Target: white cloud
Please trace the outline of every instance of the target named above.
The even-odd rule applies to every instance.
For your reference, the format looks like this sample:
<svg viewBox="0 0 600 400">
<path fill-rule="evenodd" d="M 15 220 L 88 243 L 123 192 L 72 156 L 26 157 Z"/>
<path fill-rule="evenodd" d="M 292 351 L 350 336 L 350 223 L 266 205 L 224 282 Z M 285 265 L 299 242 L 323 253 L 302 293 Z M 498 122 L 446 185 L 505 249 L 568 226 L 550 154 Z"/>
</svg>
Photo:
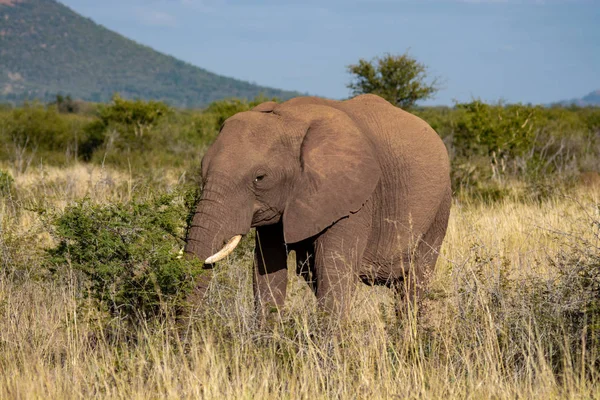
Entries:
<svg viewBox="0 0 600 400">
<path fill-rule="evenodd" d="M 143 8 L 137 8 L 136 12 L 138 19 L 143 23 L 147 25 L 154 26 L 169 27 L 173 27 L 177 25 L 177 21 L 175 17 L 165 12 L 154 10 L 150 10 Z"/>
</svg>

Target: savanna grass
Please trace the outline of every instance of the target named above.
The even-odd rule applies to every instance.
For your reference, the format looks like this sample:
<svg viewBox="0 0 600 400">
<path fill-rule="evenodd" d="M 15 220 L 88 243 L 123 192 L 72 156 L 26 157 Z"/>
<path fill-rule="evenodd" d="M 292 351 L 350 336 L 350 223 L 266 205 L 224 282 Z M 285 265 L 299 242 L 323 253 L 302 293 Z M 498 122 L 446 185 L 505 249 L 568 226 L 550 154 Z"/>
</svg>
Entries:
<svg viewBox="0 0 600 400">
<path fill-rule="evenodd" d="M 67 169 L 31 168 L 26 174 L 14 175 L 13 194 L 0 202 L 0 398 L 443 398 L 600 398 L 600 359 L 598 294 L 600 195 L 593 187 L 530 202 L 505 199 L 496 203 L 454 201 L 447 237 L 421 314 L 396 319 L 392 295 L 387 289 L 360 286 L 356 292 L 351 320 L 337 323 L 320 314 L 306 286 L 291 273 L 287 307 L 271 325 L 260 325 L 254 315 L 251 288 L 251 245 L 244 246 L 215 271 L 216 276 L 204 310 L 182 324 L 173 318 L 137 321 L 134 329 L 122 319 L 110 320 L 82 290 L 80 278 L 67 263 L 60 275 L 45 273 L 46 250 L 55 244 L 46 214 L 59 211 L 85 197 L 93 204 L 126 203 L 176 189 L 180 173 L 171 173 L 156 185 L 129 173 L 78 166 Z"/>
</svg>

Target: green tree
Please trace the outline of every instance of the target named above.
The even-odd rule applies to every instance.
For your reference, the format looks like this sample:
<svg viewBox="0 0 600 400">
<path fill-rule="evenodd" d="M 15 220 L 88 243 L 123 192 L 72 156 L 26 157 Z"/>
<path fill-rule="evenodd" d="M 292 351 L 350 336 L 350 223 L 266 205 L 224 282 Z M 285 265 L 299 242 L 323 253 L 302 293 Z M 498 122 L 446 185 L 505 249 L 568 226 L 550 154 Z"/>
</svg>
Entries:
<svg viewBox="0 0 600 400">
<path fill-rule="evenodd" d="M 57 94 L 54 102 L 50 103 L 50 105 L 55 105 L 59 113 L 77 113 L 79 110 L 79 105 L 70 95 L 64 96 L 61 94 Z"/>
<path fill-rule="evenodd" d="M 531 151 L 537 134 L 540 128 L 539 119 L 542 111 L 540 107 L 517 104 L 504 105 L 500 104 L 494 105 L 486 104 L 479 100 L 468 103 L 457 104 L 456 108 L 463 111 L 455 124 L 454 131 L 454 144 L 459 155 L 467 157 L 475 155 L 495 155 L 499 157 L 507 157 L 511 159 Z"/>
<path fill-rule="evenodd" d="M 434 78 L 431 83 L 427 83 L 427 67 L 413 58 L 407 52 L 401 55 L 386 54 L 382 57 L 377 57 L 370 61 L 361 58 L 358 63 L 347 67 L 349 73 L 354 75 L 353 80 L 346 86 L 351 90 L 353 95 L 370 93 L 379 95 L 393 104 L 404 109 L 409 109 L 419 100 L 431 98 L 439 89 L 438 78 Z"/>
<path fill-rule="evenodd" d="M 110 123 L 116 123 L 132 129 L 136 138 L 141 138 L 148 130 L 154 126 L 164 117 L 173 111 L 167 104 L 155 100 L 145 101 L 139 99 L 133 100 L 128 100 L 121 97 L 115 93 L 110 104 L 100 109 L 99 117 L 107 127 Z"/>
</svg>

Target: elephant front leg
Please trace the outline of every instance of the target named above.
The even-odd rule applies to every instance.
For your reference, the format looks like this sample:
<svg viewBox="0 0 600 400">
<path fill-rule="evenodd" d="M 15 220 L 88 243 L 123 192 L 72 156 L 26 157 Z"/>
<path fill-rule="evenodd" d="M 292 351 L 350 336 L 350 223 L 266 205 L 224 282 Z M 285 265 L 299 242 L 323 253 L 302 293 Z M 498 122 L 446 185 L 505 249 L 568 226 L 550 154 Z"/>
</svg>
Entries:
<svg viewBox="0 0 600 400">
<path fill-rule="evenodd" d="M 317 239 L 315 251 L 315 269 L 317 276 L 317 298 L 320 306 L 334 316 L 345 318 L 348 314 L 358 280 L 359 267 L 362 260 L 368 237 L 370 226 L 367 212 L 359 212 L 337 222 L 326 231 Z"/>
<path fill-rule="evenodd" d="M 305 240 L 299 244 L 294 246 L 296 255 L 296 273 L 303 278 L 309 287 L 313 292 L 316 295 L 318 287 L 317 284 L 317 276 L 315 270 L 315 245 L 313 241 L 309 240 Z"/>
<path fill-rule="evenodd" d="M 253 284 L 255 299 L 257 310 L 261 313 L 263 318 L 267 316 L 270 312 L 275 311 L 283 306 L 285 300 L 287 284 L 287 252 L 283 236 L 283 232 L 281 223 L 278 224 L 258 227 L 256 230 L 255 267 Z"/>
</svg>

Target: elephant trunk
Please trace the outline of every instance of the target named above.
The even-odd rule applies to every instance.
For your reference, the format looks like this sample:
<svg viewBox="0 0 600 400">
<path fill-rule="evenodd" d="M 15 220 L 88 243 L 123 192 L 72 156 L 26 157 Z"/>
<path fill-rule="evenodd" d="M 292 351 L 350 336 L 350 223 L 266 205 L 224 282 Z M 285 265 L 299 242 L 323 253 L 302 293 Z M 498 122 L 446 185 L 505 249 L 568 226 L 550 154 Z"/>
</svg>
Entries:
<svg viewBox="0 0 600 400">
<path fill-rule="evenodd" d="M 190 226 L 186 240 L 185 253 L 196 256 L 207 264 L 211 264 L 221 260 L 229 255 L 239 243 L 243 234 L 249 231 L 252 217 L 251 208 L 242 206 L 243 201 L 236 201 L 236 197 L 230 194 L 235 192 L 220 185 L 207 183 L 205 187 Z"/>
<path fill-rule="evenodd" d="M 213 213 L 208 213 L 204 211 L 202 201 L 198 205 L 191 224 L 188 231 L 184 252 L 190 256 L 194 256 L 205 262 L 213 254 L 214 254 L 218 245 L 217 233 L 220 229 L 216 222 L 219 218 Z"/>
<path fill-rule="evenodd" d="M 218 186 L 207 184 L 204 188 L 202 196 L 198 204 L 187 234 L 185 252 L 187 257 L 196 257 L 205 262 L 205 269 L 210 269 L 212 264 L 228 256 L 238 244 L 243 234 L 249 232 L 252 216 L 251 211 L 245 211 L 246 207 L 239 206 L 244 203 L 236 199 L 236 196 L 231 195 L 234 191 L 228 191 Z M 188 297 L 188 304 L 195 306 L 200 306 L 207 293 L 213 274 L 208 271 L 198 277 L 193 291 Z"/>
</svg>

